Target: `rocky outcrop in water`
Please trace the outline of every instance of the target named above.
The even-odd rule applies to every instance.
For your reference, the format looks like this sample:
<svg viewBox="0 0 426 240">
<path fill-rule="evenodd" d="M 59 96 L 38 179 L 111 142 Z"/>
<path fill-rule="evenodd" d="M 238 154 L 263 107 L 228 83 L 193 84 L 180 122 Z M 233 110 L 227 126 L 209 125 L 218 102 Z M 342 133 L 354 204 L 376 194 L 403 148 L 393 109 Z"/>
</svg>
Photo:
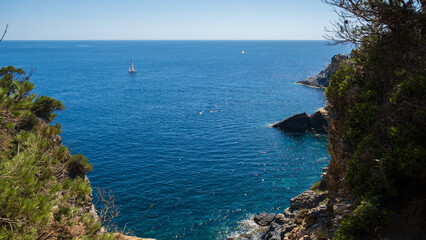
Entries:
<svg viewBox="0 0 426 240">
<path fill-rule="evenodd" d="M 298 133 L 304 133 L 308 131 L 309 123 L 309 116 L 305 113 L 301 113 L 292 116 L 284 120 L 279 122 L 272 125 L 273 128 L 276 128 L 285 132 Z"/>
<path fill-rule="evenodd" d="M 306 113 L 297 114 L 284 120 L 271 125 L 271 127 L 276 128 L 285 132 L 290 133 L 303 133 L 307 132 L 326 133 L 326 129 L 328 124 L 321 111 L 325 110 L 320 110 L 308 116 Z"/>
<path fill-rule="evenodd" d="M 342 54 L 337 54 L 332 57 L 331 62 L 327 67 L 316 76 L 312 77 L 310 77 L 302 81 L 296 82 L 299 84 L 305 85 L 310 87 L 319 88 L 324 88 L 328 87 L 330 78 L 337 70 L 341 62 L 347 59 L 347 56 Z"/>
</svg>

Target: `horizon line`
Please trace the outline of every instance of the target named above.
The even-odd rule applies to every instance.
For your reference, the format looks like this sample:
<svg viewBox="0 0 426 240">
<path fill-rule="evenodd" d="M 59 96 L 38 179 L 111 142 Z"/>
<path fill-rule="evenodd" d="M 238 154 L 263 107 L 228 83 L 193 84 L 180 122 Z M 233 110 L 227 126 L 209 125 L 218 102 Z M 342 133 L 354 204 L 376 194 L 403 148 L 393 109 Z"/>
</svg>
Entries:
<svg viewBox="0 0 426 240">
<path fill-rule="evenodd" d="M 2 40 L 3 42 L 10 41 L 329 41 L 331 40 L 321 39 L 4 39 Z"/>
</svg>

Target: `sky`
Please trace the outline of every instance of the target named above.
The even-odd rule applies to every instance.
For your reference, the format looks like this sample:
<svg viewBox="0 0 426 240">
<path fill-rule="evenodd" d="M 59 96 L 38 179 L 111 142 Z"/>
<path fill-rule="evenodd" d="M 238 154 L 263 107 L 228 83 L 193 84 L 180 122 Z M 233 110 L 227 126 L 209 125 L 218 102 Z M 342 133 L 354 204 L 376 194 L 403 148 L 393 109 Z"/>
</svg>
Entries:
<svg viewBox="0 0 426 240">
<path fill-rule="evenodd" d="M 323 40 L 324 28 L 337 18 L 331 7 L 318 0 L 14 0 L 10 1 L 0 0 L 0 29 L 4 29 L 5 25 L 10 24 L 5 40 Z"/>
</svg>

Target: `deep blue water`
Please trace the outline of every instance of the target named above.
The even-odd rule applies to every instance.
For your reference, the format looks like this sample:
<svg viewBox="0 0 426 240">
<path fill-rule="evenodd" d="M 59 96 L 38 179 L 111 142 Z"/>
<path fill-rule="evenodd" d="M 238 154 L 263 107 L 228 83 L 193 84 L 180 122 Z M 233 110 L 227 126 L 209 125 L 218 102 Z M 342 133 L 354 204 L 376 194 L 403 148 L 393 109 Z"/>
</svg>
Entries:
<svg viewBox="0 0 426 240">
<path fill-rule="evenodd" d="M 64 145 L 72 146 L 72 153 L 83 153 L 94 166 L 94 171 L 88 175 L 93 186 L 110 187 L 114 192 L 122 215 L 115 222 L 133 231 L 137 236 L 161 239 L 222 239 L 241 229 L 241 221 L 263 211 L 280 213 L 289 205 L 289 200 L 319 180 L 322 168 L 328 164 L 327 137 L 303 136 L 289 136 L 267 126 L 299 112 L 312 113 L 325 104 L 323 91 L 296 85 L 295 82 L 316 74 L 324 68 L 335 53 L 348 53 L 347 49 L 327 46 L 321 41 L 5 41 L 0 44 L 0 66 L 13 65 L 33 73 L 31 79 L 37 86 L 35 92 L 59 99 L 67 108 L 58 114 L 57 120 L 62 124 Z M 138 73 L 130 75 L 127 71 L 132 57 Z"/>
</svg>

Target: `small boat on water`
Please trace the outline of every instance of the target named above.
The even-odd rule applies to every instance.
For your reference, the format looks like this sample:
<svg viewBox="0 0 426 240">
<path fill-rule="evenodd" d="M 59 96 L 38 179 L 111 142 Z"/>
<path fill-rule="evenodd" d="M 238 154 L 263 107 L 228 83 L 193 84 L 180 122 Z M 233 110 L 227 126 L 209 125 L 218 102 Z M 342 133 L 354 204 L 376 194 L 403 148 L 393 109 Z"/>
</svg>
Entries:
<svg viewBox="0 0 426 240">
<path fill-rule="evenodd" d="M 242 52 L 243 56 L 245 53 L 245 51 L 243 49 Z"/>
<path fill-rule="evenodd" d="M 134 67 L 133 60 L 131 60 L 131 64 L 128 70 L 129 73 L 136 73 L 137 72 Z"/>
</svg>

